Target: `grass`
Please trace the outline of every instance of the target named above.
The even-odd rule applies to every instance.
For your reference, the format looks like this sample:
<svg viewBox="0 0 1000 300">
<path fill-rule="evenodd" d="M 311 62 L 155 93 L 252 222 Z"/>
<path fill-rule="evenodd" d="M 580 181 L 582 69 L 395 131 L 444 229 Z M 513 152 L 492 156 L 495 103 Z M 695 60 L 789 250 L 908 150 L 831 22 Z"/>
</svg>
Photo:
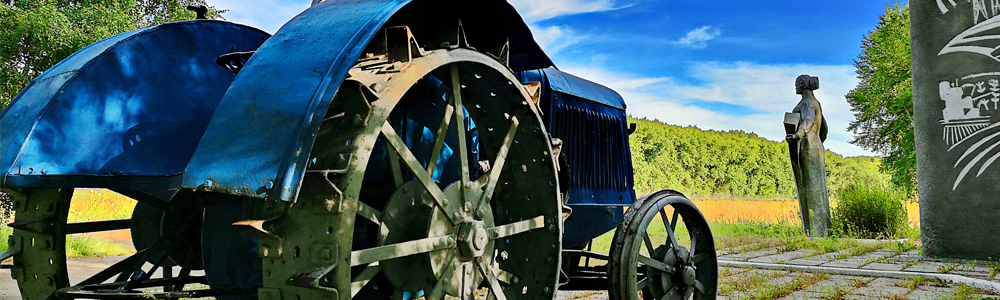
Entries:
<svg viewBox="0 0 1000 300">
<path fill-rule="evenodd" d="M 107 190 L 87 189 L 77 189 L 74 193 L 67 222 L 83 222 L 107 220 L 129 219 L 136 202 L 122 195 Z M 96 257 L 116 255 L 125 255 L 135 253 L 131 249 L 93 234 L 77 234 L 67 236 L 66 245 L 66 253 L 68 258 Z M 8 237 L 13 234 L 13 229 L 4 225 L 7 222 L 0 222 L 0 251 L 6 250 L 8 246 L 7 241 Z"/>
</svg>

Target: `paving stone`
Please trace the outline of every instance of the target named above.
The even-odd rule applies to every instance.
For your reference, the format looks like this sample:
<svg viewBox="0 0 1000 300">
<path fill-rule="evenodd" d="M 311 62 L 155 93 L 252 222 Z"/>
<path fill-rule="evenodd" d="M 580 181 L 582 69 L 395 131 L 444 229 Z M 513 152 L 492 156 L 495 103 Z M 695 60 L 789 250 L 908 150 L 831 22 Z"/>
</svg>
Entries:
<svg viewBox="0 0 1000 300">
<path fill-rule="evenodd" d="M 871 278 L 854 276 L 832 275 L 827 279 L 807 287 L 802 290 L 811 292 L 822 293 L 833 290 L 839 286 L 843 290 L 850 291 L 855 289 L 854 285 L 854 281 L 858 279 L 864 280 L 867 282 L 871 280 Z"/>
<path fill-rule="evenodd" d="M 896 295 L 906 295 L 910 290 L 906 288 L 897 286 L 905 284 L 903 280 L 887 278 L 876 278 L 865 286 L 855 290 L 850 294 L 874 297 L 880 297 L 887 298 Z"/>
<path fill-rule="evenodd" d="M 765 256 L 777 254 L 779 250 L 771 248 L 773 249 L 765 249 L 754 251 L 737 253 L 724 256 L 718 258 L 721 260 L 731 260 L 746 261 L 750 259 Z"/>
<path fill-rule="evenodd" d="M 831 261 L 835 258 L 841 255 L 851 253 L 847 250 L 840 250 L 842 251 L 838 251 L 826 253 L 814 256 L 801 258 L 804 259 L 813 260 L 827 262 Z"/>
<path fill-rule="evenodd" d="M 934 292 L 922 290 L 917 289 L 912 291 L 911 293 L 907 295 L 907 299 L 912 300 L 936 300 L 945 298 L 951 293 L 944 293 Z"/>
<path fill-rule="evenodd" d="M 902 270 L 903 265 L 899 264 L 879 263 L 871 263 L 861 268 L 864 269 L 879 270 L 890 271 L 898 271 Z"/>
<path fill-rule="evenodd" d="M 786 296 L 779 299 L 782 300 L 805 300 L 822 299 L 822 294 L 813 292 L 803 291 L 796 291 Z"/>
<path fill-rule="evenodd" d="M 916 291 L 922 291 L 938 293 L 950 293 L 953 289 L 954 288 L 950 286 L 948 287 L 943 287 L 928 285 L 924 285 L 917 287 Z"/>
<path fill-rule="evenodd" d="M 787 252 L 764 256 L 749 259 L 750 262 L 777 263 L 786 263 L 793 260 L 810 255 L 814 253 L 814 251 L 808 250 L 796 250 Z"/>
<path fill-rule="evenodd" d="M 851 268 L 857 268 L 861 265 L 866 262 L 866 259 L 854 258 L 848 258 L 846 259 L 838 260 L 822 264 L 819 266 L 828 267 Z"/>
<path fill-rule="evenodd" d="M 938 273 L 938 269 L 946 264 L 935 262 L 921 262 L 907 268 L 903 271 L 917 272 Z"/>
</svg>

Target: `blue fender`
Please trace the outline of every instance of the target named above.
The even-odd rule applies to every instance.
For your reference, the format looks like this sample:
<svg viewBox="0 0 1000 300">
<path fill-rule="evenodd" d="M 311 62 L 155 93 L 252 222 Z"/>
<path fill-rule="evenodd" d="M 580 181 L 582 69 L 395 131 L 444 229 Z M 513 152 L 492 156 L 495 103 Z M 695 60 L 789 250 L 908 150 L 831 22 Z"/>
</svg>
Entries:
<svg viewBox="0 0 1000 300">
<path fill-rule="evenodd" d="M 254 197 L 292 201 L 296 197 L 320 123 L 345 76 L 383 25 L 408 25 L 420 41 L 422 32 L 431 35 L 447 29 L 455 30 L 461 19 L 470 44 L 479 49 L 493 49 L 509 40 L 511 52 L 510 67 L 516 71 L 550 67 L 552 63 L 533 39 L 529 29 L 511 5 L 501 0 L 467 1 L 443 0 L 328 0 L 310 8 L 288 22 L 254 54 L 223 99 L 183 176 L 183 187 Z"/>
<path fill-rule="evenodd" d="M 31 82 L 0 114 L 0 168 L 3 172 L 0 185 L 11 187 L 116 187 L 162 189 L 179 187 L 182 174 L 220 100 L 236 76 L 215 62 L 220 55 L 236 51 L 251 51 L 256 49 L 271 35 L 258 29 L 223 21 L 195 20 L 167 24 L 125 33 L 100 41 L 71 55 Z"/>
</svg>

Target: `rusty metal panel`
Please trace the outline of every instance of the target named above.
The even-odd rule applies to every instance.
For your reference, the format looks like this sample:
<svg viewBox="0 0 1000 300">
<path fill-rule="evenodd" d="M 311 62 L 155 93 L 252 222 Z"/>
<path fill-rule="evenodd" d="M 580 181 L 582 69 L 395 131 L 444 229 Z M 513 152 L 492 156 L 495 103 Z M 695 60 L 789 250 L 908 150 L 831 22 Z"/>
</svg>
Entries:
<svg viewBox="0 0 1000 300">
<path fill-rule="evenodd" d="M 134 177 L 142 180 L 130 181 L 137 188 L 163 188 L 180 184 L 176 177 L 183 171 L 217 105 L 234 78 L 233 74 L 215 64 L 216 57 L 234 50 L 254 50 L 270 36 L 255 28 L 222 21 L 198 20 L 167 24 L 121 34 L 96 43 L 73 54 L 31 82 L 0 115 L 0 167 L 4 171 L 2 185 L 20 187 L 86 186 L 105 187 L 112 177 Z"/>
</svg>

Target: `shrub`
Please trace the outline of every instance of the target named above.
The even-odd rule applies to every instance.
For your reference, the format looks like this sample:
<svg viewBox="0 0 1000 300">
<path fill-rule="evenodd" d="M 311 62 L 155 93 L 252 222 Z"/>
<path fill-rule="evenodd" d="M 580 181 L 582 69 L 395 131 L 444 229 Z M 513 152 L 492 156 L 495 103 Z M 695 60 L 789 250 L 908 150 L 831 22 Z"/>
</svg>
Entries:
<svg viewBox="0 0 1000 300">
<path fill-rule="evenodd" d="M 879 238 L 896 236 L 909 226 L 905 202 L 908 198 L 908 194 L 888 185 L 872 184 L 852 184 L 840 189 L 837 193 L 838 202 L 832 213 L 833 230 L 839 234 L 859 238 Z"/>
</svg>

